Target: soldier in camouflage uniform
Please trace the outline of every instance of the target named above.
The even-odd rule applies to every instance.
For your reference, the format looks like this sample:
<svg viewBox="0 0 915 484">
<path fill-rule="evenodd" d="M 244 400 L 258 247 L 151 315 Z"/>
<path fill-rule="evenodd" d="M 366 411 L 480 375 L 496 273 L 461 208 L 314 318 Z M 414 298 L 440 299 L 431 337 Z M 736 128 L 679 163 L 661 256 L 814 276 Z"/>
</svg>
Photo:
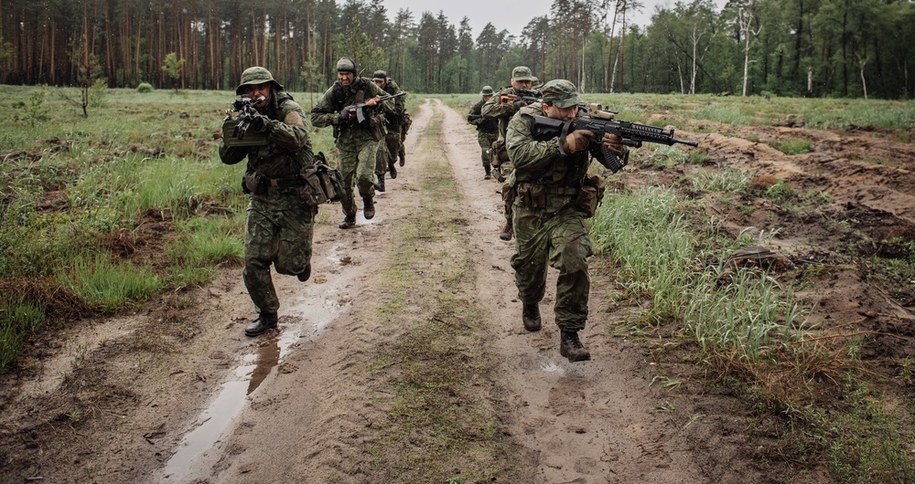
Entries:
<svg viewBox="0 0 915 484">
<path fill-rule="evenodd" d="M 556 323 L 561 332 L 560 353 L 571 361 L 590 360 L 590 352 L 582 345 L 578 334 L 585 326 L 588 314 L 589 287 L 588 258 L 593 253 L 585 219 L 594 214 L 583 212 L 582 192 L 585 192 L 590 156 L 600 156 L 601 144 L 622 157 L 628 156 L 618 136 L 606 133 L 600 143 L 591 143 L 594 134 L 585 130 L 576 130 L 565 136 L 543 141 L 534 141 L 531 132 L 534 114 L 569 121 L 580 115 L 578 106 L 581 102 L 574 85 L 566 80 L 551 80 L 542 86 L 543 100 L 521 109 L 508 126 L 506 143 L 510 158 L 515 166 L 513 189 L 515 196 L 513 210 L 516 251 L 511 260 L 522 305 L 522 322 L 527 331 L 538 331 L 541 327 L 539 304 L 544 295 L 548 265 L 558 270 L 555 310 Z M 599 200 L 592 199 L 592 210 Z"/>
<path fill-rule="evenodd" d="M 405 119 L 405 96 L 400 96 L 392 99 L 394 113 L 385 113 L 385 120 L 387 131 L 384 142 L 379 150 L 379 154 L 376 169 L 380 184 L 384 188 L 384 175 L 385 171 L 389 172 L 392 179 L 397 177 L 396 161 L 402 148 L 402 130 Z M 373 82 L 388 95 L 395 95 L 403 92 L 394 80 L 388 77 L 385 71 L 379 69 L 373 73 Z"/>
<path fill-rule="evenodd" d="M 357 209 L 354 198 L 353 188 L 355 184 L 364 204 L 364 217 L 369 220 L 376 214 L 373 200 L 375 193 L 375 165 L 380 142 L 386 134 L 382 115 L 394 111 L 390 101 L 379 102 L 379 97 L 386 94 L 368 79 L 358 76 L 355 61 L 345 56 L 336 63 L 338 79 L 316 104 L 311 113 L 312 124 L 316 127 L 333 126 L 336 146 L 340 153 L 340 170 L 343 176 L 346 193 L 341 202 L 345 218 L 338 228 L 347 229 L 355 225 Z M 364 121 L 358 119 L 356 104 L 362 104 Z"/>
<path fill-rule="evenodd" d="M 535 78 L 527 66 L 518 66 L 513 69 L 512 73 L 511 86 L 500 91 L 486 102 L 481 109 L 482 115 L 496 119 L 498 123 L 499 136 L 492 146 L 491 151 L 492 165 L 495 169 L 498 181 L 503 182 L 510 176 L 514 166 L 506 149 L 506 131 L 510 120 L 518 110 L 530 103 L 522 98 L 525 91 L 531 91 Z M 512 224 L 511 201 L 507 194 L 509 188 L 507 183 L 503 188 L 503 198 L 505 202 L 505 212 L 506 222 L 499 236 L 503 240 L 511 240 L 512 234 Z"/>
<path fill-rule="evenodd" d="M 218 150 L 222 163 L 235 164 L 247 157 L 247 165 L 242 187 L 250 196 L 245 227 L 243 281 L 260 316 L 245 328 L 246 336 L 255 336 L 277 327 L 279 302 L 271 277 L 271 264 L 279 274 L 295 275 L 303 282 L 310 278 L 314 218 L 317 212 L 317 206 L 307 206 L 296 190 L 302 183 L 300 171 L 314 162 L 304 111 L 264 67 L 250 67 L 243 72 L 235 94 L 251 96 L 257 112 L 251 123 L 248 136 L 264 138 L 262 144 L 253 146 L 236 146 L 233 137 L 224 137 Z"/>
<path fill-rule="evenodd" d="M 481 159 L 485 174 L 483 179 L 491 179 L 491 165 L 490 152 L 493 142 L 495 142 L 498 136 L 498 124 L 495 118 L 488 117 L 484 117 L 481 113 L 482 106 L 493 96 L 494 92 L 492 87 L 487 85 L 482 88 L 481 97 L 471 108 L 467 117 L 468 122 L 476 126 L 478 137 L 478 142 L 481 148 Z"/>
</svg>

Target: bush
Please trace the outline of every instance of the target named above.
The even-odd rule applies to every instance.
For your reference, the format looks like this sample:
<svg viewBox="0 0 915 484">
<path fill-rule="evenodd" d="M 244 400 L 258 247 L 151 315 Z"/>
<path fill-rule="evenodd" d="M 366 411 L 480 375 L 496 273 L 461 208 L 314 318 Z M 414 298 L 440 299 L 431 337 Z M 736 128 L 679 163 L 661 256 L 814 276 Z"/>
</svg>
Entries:
<svg viewBox="0 0 915 484">
<path fill-rule="evenodd" d="M 137 87 L 137 92 L 142 93 L 148 93 L 153 91 L 153 86 L 150 84 L 146 82 L 141 82 Z"/>
</svg>

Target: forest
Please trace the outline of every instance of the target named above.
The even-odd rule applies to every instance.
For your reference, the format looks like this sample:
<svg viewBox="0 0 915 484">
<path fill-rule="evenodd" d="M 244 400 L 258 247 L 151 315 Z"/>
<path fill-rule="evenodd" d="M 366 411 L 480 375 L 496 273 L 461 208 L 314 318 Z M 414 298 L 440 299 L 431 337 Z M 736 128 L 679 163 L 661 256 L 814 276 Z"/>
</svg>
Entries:
<svg viewBox="0 0 915 484">
<path fill-rule="evenodd" d="M 83 86 L 101 83 L 109 87 L 132 88 L 147 82 L 158 88 L 203 89 L 230 89 L 245 66 L 266 65 L 290 91 L 322 91 L 334 78 L 335 59 L 347 54 L 368 72 L 381 68 L 407 90 L 430 93 L 475 93 L 483 84 L 506 85 L 513 65 L 528 65 L 540 79 L 568 78 L 585 92 L 606 93 L 621 92 L 910 99 L 915 95 L 915 83 L 908 72 L 915 63 L 915 4 L 910 0 L 730 0 L 719 10 L 711 0 L 676 1 L 671 7 L 655 7 L 646 27 L 628 23 L 634 12 L 649 8 L 640 0 L 554 0 L 547 16 L 532 16 L 519 37 L 491 22 L 475 35 L 466 16 L 455 23 L 441 12 L 388 11 L 383 0 L 269 0 L 254 2 L 227 0 L 0 0 L 0 84 Z"/>
</svg>

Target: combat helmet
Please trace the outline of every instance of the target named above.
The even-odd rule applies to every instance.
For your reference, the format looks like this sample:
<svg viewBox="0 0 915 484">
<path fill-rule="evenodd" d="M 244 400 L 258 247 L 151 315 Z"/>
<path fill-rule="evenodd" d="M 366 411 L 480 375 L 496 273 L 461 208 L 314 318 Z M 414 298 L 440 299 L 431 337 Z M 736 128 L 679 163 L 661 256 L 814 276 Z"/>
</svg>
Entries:
<svg viewBox="0 0 915 484">
<path fill-rule="evenodd" d="M 494 92 L 493 88 L 489 85 L 485 85 L 482 89 L 480 94 L 483 95 L 492 95 L 495 93 Z"/>
<path fill-rule="evenodd" d="M 243 94 L 244 86 L 249 85 L 256 85 L 269 82 L 273 84 L 275 90 L 284 90 L 284 87 L 275 80 L 269 70 L 263 67 L 255 66 L 244 70 L 241 76 L 241 81 L 236 90 L 236 94 L 239 95 Z"/>
<path fill-rule="evenodd" d="M 372 79 L 373 81 L 378 80 L 387 81 L 387 75 L 386 71 L 382 70 L 377 70 L 373 73 L 373 77 Z"/>
</svg>

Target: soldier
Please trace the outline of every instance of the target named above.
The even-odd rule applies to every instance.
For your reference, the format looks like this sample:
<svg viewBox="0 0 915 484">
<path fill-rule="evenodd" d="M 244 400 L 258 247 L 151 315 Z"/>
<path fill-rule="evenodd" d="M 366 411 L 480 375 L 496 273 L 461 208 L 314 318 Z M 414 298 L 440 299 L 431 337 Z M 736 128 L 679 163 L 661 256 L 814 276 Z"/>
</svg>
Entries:
<svg viewBox="0 0 915 484">
<path fill-rule="evenodd" d="M 393 179 L 397 178 L 396 162 L 399 154 L 402 149 L 402 130 L 405 119 L 405 96 L 400 96 L 393 99 L 394 112 L 385 114 L 387 132 L 384 142 L 379 150 L 379 157 L 376 168 L 376 172 L 383 192 L 385 168 Z M 403 92 L 395 82 L 382 70 L 378 70 L 373 73 L 373 82 L 386 93 L 390 95 L 395 95 Z"/>
<path fill-rule="evenodd" d="M 355 184 L 363 201 L 364 218 L 371 219 L 376 215 L 373 200 L 375 193 L 374 170 L 379 143 L 385 136 L 383 114 L 394 111 L 390 102 L 379 102 L 379 97 L 386 94 L 368 79 L 358 76 L 355 61 L 343 56 L 336 64 L 338 79 L 317 102 L 311 113 L 311 121 L 315 127 L 333 126 L 336 146 L 340 153 L 340 170 L 343 176 L 346 193 L 341 202 L 345 218 L 338 228 L 347 229 L 355 225 L 357 209 L 355 203 L 353 189 Z"/>
<path fill-rule="evenodd" d="M 580 99 L 573 84 L 566 80 L 551 80 L 542 86 L 542 101 L 523 107 L 511 121 L 507 129 L 506 146 L 515 169 L 512 189 L 515 193 L 513 210 L 516 251 L 511 260 L 522 305 L 522 322 L 527 331 L 541 330 L 539 302 L 544 296 L 548 264 L 559 271 L 556 294 L 555 319 L 561 333 L 560 354 L 572 361 L 590 360 L 590 353 L 581 343 L 578 333 L 584 328 L 587 319 L 590 282 L 588 271 L 588 257 L 593 253 L 585 219 L 593 215 L 599 196 L 587 174 L 591 155 L 600 156 L 601 144 L 623 158 L 628 156 L 620 137 L 607 133 L 599 143 L 590 143 L 594 134 L 586 130 L 576 130 L 564 136 L 545 141 L 534 141 L 531 131 L 534 114 L 569 121 L 579 116 Z"/>
<path fill-rule="evenodd" d="M 467 117 L 468 122 L 476 126 L 478 137 L 478 142 L 481 148 L 481 158 L 485 173 L 484 179 L 491 179 L 491 165 L 490 152 L 493 142 L 495 142 L 498 136 L 498 123 L 494 118 L 482 116 L 481 109 L 485 102 L 493 96 L 494 92 L 491 86 L 486 85 L 482 88 L 481 97 L 471 108 Z"/>
<path fill-rule="evenodd" d="M 219 148 L 219 154 L 223 164 L 235 164 L 247 157 L 247 166 L 243 181 L 243 190 L 250 195 L 245 228 L 243 281 L 260 316 L 245 328 L 245 335 L 252 337 L 277 327 L 279 302 L 272 280 L 270 269 L 271 263 L 279 274 L 296 275 L 303 282 L 310 278 L 314 219 L 318 207 L 307 205 L 298 194 L 298 187 L 302 185 L 300 174 L 302 169 L 315 163 L 303 110 L 264 67 L 250 67 L 243 72 L 235 94 L 249 96 L 257 113 L 250 116 L 249 138 L 243 142 L 234 136 L 224 136 Z"/>
<path fill-rule="evenodd" d="M 481 108 L 481 112 L 484 116 L 494 118 L 498 121 L 499 136 L 492 146 L 491 151 L 492 165 L 496 172 L 498 181 L 504 182 L 511 173 L 513 166 L 505 146 L 506 129 L 511 118 L 518 110 L 531 102 L 536 93 L 531 90 L 535 78 L 527 66 L 518 66 L 513 69 L 510 87 L 502 90 L 487 101 Z M 499 236 L 501 240 L 512 240 L 512 223 L 511 202 L 508 192 L 509 188 L 506 183 L 503 187 L 503 198 L 505 202 L 505 212 L 506 222 Z"/>
</svg>

